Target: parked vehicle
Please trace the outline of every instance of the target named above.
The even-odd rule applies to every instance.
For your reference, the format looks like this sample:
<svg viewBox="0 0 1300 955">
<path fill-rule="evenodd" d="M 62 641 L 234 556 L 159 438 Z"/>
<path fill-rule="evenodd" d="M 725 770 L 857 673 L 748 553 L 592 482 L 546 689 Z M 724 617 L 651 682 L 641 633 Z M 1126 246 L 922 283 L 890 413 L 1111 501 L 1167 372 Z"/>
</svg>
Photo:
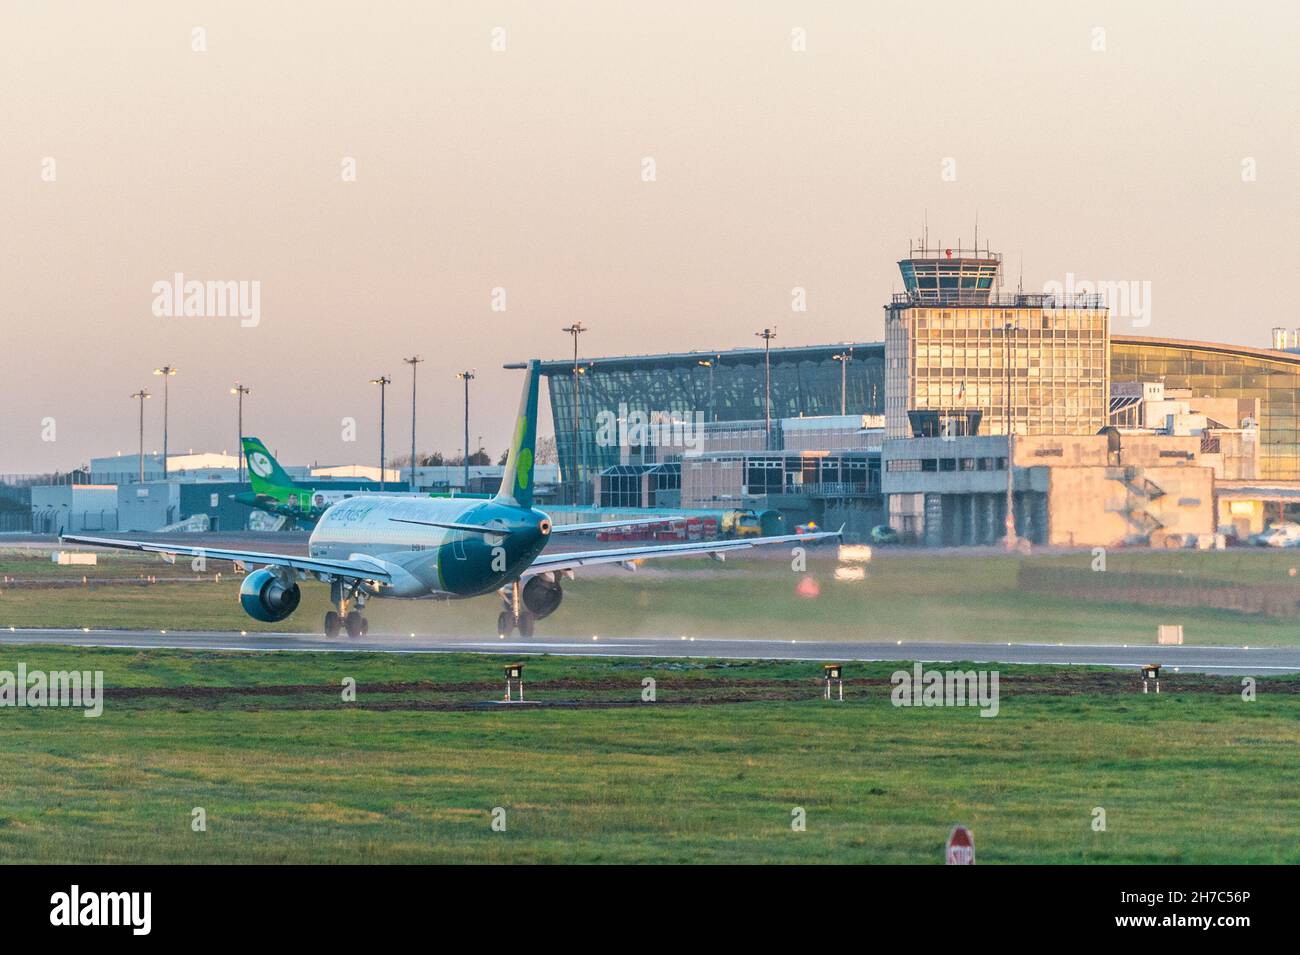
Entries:
<svg viewBox="0 0 1300 955">
<path fill-rule="evenodd" d="M 876 544 L 893 544 L 898 543 L 900 538 L 898 532 L 893 528 L 888 525 L 877 525 L 871 529 L 870 535 L 872 542 Z"/>
<path fill-rule="evenodd" d="M 1255 538 L 1256 546 L 1285 547 L 1293 547 L 1300 546 L 1300 524 L 1290 523 L 1274 524 Z"/>
<path fill-rule="evenodd" d="M 730 510 L 723 513 L 720 527 L 721 535 L 728 539 L 763 536 L 758 514 L 752 510 Z"/>
</svg>

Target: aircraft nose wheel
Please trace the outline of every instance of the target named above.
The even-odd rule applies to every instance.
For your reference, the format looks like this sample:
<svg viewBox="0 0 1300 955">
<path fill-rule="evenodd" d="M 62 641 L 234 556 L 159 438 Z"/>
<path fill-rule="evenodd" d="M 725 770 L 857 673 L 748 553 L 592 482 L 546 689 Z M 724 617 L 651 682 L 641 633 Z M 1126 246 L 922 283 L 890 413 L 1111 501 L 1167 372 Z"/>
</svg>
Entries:
<svg viewBox="0 0 1300 955">
<path fill-rule="evenodd" d="M 334 638 L 338 636 L 341 628 L 342 620 L 339 614 L 332 610 L 325 613 L 324 624 L 324 629 L 325 635 L 329 638 Z"/>
</svg>

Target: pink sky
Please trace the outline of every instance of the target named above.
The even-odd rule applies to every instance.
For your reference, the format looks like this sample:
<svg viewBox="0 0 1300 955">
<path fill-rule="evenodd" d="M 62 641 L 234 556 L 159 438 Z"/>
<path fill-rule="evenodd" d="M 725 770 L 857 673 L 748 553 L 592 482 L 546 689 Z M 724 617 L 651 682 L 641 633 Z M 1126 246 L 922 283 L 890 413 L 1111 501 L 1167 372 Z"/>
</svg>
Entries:
<svg viewBox="0 0 1300 955">
<path fill-rule="evenodd" d="M 472 431 L 496 458 L 506 438 L 520 380 L 503 362 L 566 354 L 565 324 L 584 322 L 583 352 L 594 355 L 750 346 L 755 330 L 777 322 L 780 345 L 878 339 L 901 257 L 927 209 L 932 239 L 971 241 L 975 215 L 1015 281 L 1022 253 L 1026 287 L 1076 277 L 1152 283 L 1152 324 L 1140 329 L 1116 320 L 1114 331 L 1265 345 L 1271 325 L 1300 325 L 1288 297 L 1298 214 L 1300 17 L 1294 4 L 1146 3 L 572 3 L 6 3 L 0 21 L 0 285 L 6 346 L 0 353 L 0 472 L 63 469 L 137 445 L 134 389 L 158 386 L 153 367 L 173 363 L 172 449 L 234 450 L 236 377 L 252 387 L 245 424 L 292 463 L 375 461 L 378 397 L 368 378 L 391 373 L 389 447 L 397 455 L 409 447 L 409 354 L 420 352 L 420 448 L 453 452 L 461 445 L 460 368 L 475 368 Z M 179 272 L 192 279 L 261 282 L 261 323 L 246 329 L 233 317 L 154 317 L 152 285 Z M 149 405 L 147 448 L 161 446 L 161 400 Z M 342 418 L 358 419 L 357 443 L 341 441 Z M 808 311 L 790 311 L 793 287 L 807 289 Z M 490 310 L 493 287 L 506 288 L 507 311 Z M 654 157 L 657 181 L 642 182 L 643 158 Z M 206 30 L 206 53 L 192 50 L 193 28 Z M 941 180 L 944 158 L 956 160 L 956 182 Z M 794 29 L 806 31 L 806 52 L 790 49 Z M 356 182 L 341 177 L 345 157 L 356 159 Z M 42 441 L 44 419 L 54 418 L 56 441 Z M 495 27 L 505 29 L 505 51 L 491 49 Z M 1257 181 L 1241 180 L 1246 159 L 1256 162 Z"/>
</svg>

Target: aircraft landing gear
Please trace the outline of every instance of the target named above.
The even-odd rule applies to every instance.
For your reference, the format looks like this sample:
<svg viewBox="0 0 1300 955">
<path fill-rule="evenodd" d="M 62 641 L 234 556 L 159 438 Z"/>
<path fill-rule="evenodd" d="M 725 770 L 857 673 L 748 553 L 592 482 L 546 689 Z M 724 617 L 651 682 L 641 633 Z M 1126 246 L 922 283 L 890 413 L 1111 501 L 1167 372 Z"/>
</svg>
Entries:
<svg viewBox="0 0 1300 955">
<path fill-rule="evenodd" d="M 365 637 L 368 633 L 368 620 L 360 613 L 364 606 L 364 594 L 356 584 L 350 585 L 343 581 L 335 580 L 331 586 L 331 601 L 337 608 L 326 613 L 324 621 L 325 635 L 330 638 L 337 637 L 344 628 L 350 638 Z"/>
<path fill-rule="evenodd" d="M 503 593 L 506 607 L 498 616 L 498 634 L 503 637 L 511 635 L 517 627 L 521 637 L 530 637 L 534 635 L 537 617 L 527 609 L 523 602 L 521 584 L 517 580 L 512 583 L 508 597 Z"/>
<path fill-rule="evenodd" d="M 497 627 L 499 636 L 510 636 L 516 628 L 516 623 L 513 612 L 509 610 L 504 610 L 499 614 Z M 520 615 L 517 624 L 520 635 L 524 637 L 534 636 L 536 617 L 525 609 Z"/>
</svg>

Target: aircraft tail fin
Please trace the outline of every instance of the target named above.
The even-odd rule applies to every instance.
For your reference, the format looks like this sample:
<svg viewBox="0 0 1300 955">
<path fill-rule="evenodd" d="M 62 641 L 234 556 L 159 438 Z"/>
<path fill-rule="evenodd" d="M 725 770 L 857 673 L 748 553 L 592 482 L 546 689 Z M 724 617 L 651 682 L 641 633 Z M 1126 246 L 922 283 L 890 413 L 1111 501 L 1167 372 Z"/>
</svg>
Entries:
<svg viewBox="0 0 1300 955">
<path fill-rule="evenodd" d="M 532 507 L 534 484 L 534 465 L 538 404 L 538 395 L 540 374 L 538 361 L 532 359 L 527 366 L 525 381 L 501 485 L 496 497 L 499 501 L 527 508 Z"/>
<path fill-rule="evenodd" d="M 254 491 L 258 493 L 269 494 L 275 489 L 295 488 L 295 483 L 258 437 L 243 437 L 242 442 L 250 482 Z"/>
</svg>

